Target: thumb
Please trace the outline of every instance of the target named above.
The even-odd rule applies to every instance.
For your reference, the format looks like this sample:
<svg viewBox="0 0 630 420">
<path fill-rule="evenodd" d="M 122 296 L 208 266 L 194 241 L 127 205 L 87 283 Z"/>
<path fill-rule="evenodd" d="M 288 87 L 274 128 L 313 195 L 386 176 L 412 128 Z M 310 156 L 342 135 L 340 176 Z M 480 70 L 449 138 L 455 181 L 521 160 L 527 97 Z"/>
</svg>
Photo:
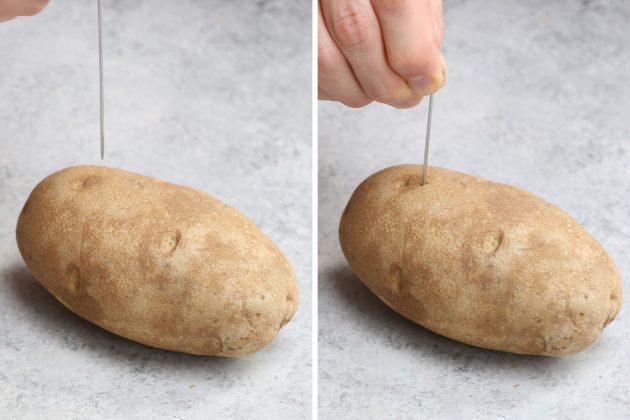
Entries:
<svg viewBox="0 0 630 420">
<path fill-rule="evenodd" d="M 441 48 L 443 40 L 444 33 L 444 29 L 443 12 L 442 0 L 430 0 L 430 8 L 433 22 L 435 41 L 438 47 Z"/>
<path fill-rule="evenodd" d="M 430 8 L 432 17 L 435 40 L 434 41 L 439 49 L 441 50 L 444 34 L 443 8 L 442 4 L 442 0 L 430 0 Z M 448 72 L 447 64 L 441 52 L 440 53 L 440 60 L 442 71 L 442 78 L 437 84 L 436 91 L 442 88 L 446 83 Z"/>
</svg>

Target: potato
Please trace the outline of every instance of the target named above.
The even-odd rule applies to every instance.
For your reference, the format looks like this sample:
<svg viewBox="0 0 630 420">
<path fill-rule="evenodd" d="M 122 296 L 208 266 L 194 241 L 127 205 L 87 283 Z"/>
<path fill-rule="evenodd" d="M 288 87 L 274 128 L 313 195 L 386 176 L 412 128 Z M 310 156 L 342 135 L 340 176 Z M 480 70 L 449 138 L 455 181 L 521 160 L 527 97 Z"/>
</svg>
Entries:
<svg viewBox="0 0 630 420">
<path fill-rule="evenodd" d="M 236 210 L 202 192 L 122 170 L 96 166 L 76 166 L 56 172 L 39 183 L 30 195 L 19 217 L 16 235 L 19 249 L 26 264 L 35 277 L 66 307 L 80 316 L 116 334 L 147 345 L 169 350 L 202 355 L 243 356 L 264 349 L 296 312 L 298 293 L 295 275 L 287 259 L 257 226 Z"/>
<path fill-rule="evenodd" d="M 390 307 L 409 319 L 437 333 L 478 347 L 522 354 L 559 356 L 581 351 L 593 343 L 606 325 L 614 319 L 622 304 L 622 285 L 619 273 L 611 257 L 573 218 L 545 201 L 523 190 L 440 168 L 428 168 L 427 183 L 420 185 L 421 167 L 414 165 L 402 165 L 389 168 L 370 176 L 354 192 L 341 218 L 340 241 L 344 254 L 357 276 Z"/>
</svg>

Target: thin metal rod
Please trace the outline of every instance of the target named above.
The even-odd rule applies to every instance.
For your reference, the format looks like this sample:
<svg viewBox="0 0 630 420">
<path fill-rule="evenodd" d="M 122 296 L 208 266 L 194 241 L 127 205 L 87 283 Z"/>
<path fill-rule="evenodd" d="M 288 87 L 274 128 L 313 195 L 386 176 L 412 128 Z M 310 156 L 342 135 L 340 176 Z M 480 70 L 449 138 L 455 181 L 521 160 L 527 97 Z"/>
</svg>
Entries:
<svg viewBox="0 0 630 420">
<path fill-rule="evenodd" d="M 102 23 L 101 14 L 102 16 L 101 0 L 97 0 L 98 10 L 98 32 L 99 54 L 99 68 L 100 90 L 100 149 L 101 159 L 104 159 L 105 140 L 104 121 L 104 83 L 103 60 L 102 32 Z"/>
<path fill-rule="evenodd" d="M 424 154 L 424 159 L 422 173 L 421 181 L 421 185 L 425 184 L 428 162 L 429 148 L 431 129 L 432 114 L 433 106 L 433 94 L 430 94 L 429 105 L 427 124 L 425 145 Z"/>
</svg>

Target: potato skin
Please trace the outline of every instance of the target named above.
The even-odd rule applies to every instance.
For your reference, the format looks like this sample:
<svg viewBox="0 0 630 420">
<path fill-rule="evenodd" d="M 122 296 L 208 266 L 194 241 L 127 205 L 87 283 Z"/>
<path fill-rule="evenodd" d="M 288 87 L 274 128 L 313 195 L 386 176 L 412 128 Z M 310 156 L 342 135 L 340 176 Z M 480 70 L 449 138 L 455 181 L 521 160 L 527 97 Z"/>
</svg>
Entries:
<svg viewBox="0 0 630 420">
<path fill-rule="evenodd" d="M 141 343 L 164 349 L 202 355 L 243 356 L 263 349 L 295 313 L 299 301 L 295 275 L 287 259 L 256 225 L 236 210 L 202 192 L 126 171 L 98 166 L 78 166 L 64 169 L 45 178 L 31 193 L 20 214 L 16 232 L 18 247 L 26 264 L 35 277 L 63 304 L 78 315 L 116 334 Z"/>
<path fill-rule="evenodd" d="M 575 353 L 590 346 L 621 309 L 623 296 L 621 279 L 614 262 L 598 242 L 589 235 L 579 223 L 558 208 L 523 190 L 440 168 L 429 168 L 426 185 L 420 186 L 421 167 L 416 165 L 400 165 L 383 170 L 367 178 L 354 192 L 342 216 L 339 229 L 341 247 L 352 269 L 363 282 L 390 307 L 409 319 L 439 334 L 479 347 L 521 354 L 558 356 Z"/>
</svg>

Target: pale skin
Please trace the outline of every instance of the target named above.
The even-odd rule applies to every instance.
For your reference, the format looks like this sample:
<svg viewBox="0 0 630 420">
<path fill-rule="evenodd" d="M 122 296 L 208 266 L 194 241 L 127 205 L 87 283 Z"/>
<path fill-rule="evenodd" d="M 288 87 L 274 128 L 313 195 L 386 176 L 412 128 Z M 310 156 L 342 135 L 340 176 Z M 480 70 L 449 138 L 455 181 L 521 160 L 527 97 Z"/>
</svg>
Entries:
<svg viewBox="0 0 630 420">
<path fill-rule="evenodd" d="M 7 21 L 22 16 L 33 16 L 39 13 L 48 4 L 48 0 L 0 0 L 0 22 Z"/>
<path fill-rule="evenodd" d="M 441 54 L 443 30 L 442 0 L 319 0 L 318 27 L 318 99 L 337 101 L 354 108 L 362 107 L 374 101 L 384 103 L 397 108 L 410 108 L 415 106 L 426 96 L 439 90 L 446 81 L 446 65 Z"/>
</svg>

